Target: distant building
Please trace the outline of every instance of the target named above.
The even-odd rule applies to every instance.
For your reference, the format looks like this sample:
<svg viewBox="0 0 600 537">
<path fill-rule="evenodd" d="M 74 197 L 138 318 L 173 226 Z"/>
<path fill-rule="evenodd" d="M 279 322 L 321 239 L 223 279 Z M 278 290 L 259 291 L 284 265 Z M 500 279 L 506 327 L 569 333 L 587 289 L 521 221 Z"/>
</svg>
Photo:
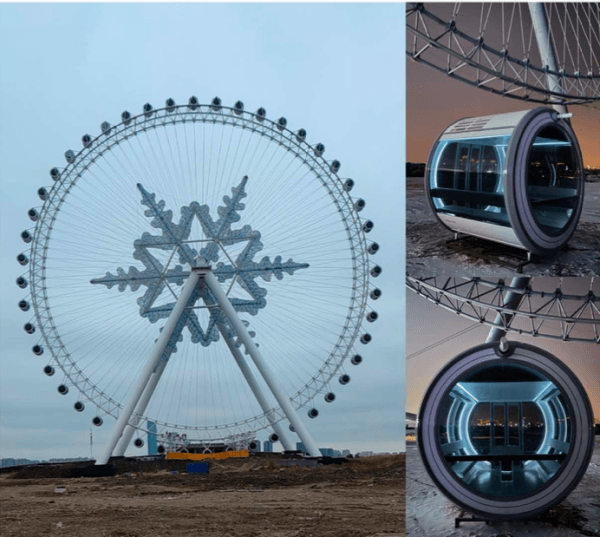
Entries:
<svg viewBox="0 0 600 537">
<path fill-rule="evenodd" d="M 158 453 L 157 432 L 157 428 L 156 423 L 152 421 L 147 421 L 148 435 L 148 455 L 157 455 Z"/>
<path fill-rule="evenodd" d="M 346 449 L 344 449 L 343 451 L 342 449 L 341 456 L 343 457 L 347 457 L 351 454 L 350 450 Z"/>
<path fill-rule="evenodd" d="M 319 450 L 324 457 L 333 457 L 334 455 L 334 450 L 331 448 L 319 448 Z"/>
<path fill-rule="evenodd" d="M 268 453 L 272 453 L 273 451 L 273 442 L 270 441 L 270 440 L 266 440 L 263 445 L 264 449 L 264 452 Z"/>
<path fill-rule="evenodd" d="M 297 442 L 296 445 L 296 450 L 301 452 L 304 453 L 308 453 L 303 443 L 301 442 Z"/>
<path fill-rule="evenodd" d="M 406 429 L 415 429 L 417 426 L 417 420 L 418 418 L 416 414 L 412 413 L 406 412 L 406 416 L 405 421 L 406 425 Z"/>
<path fill-rule="evenodd" d="M 257 452 L 260 452 L 261 450 L 261 441 L 259 440 L 255 440 L 256 446 L 257 446 L 255 450 L 253 451 Z"/>
</svg>

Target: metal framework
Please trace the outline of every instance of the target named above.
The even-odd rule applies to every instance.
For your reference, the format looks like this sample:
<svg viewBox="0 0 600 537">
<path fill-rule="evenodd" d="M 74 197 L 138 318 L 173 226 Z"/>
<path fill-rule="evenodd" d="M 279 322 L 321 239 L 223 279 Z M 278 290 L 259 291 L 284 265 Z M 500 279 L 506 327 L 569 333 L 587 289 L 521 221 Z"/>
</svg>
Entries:
<svg viewBox="0 0 600 537">
<path fill-rule="evenodd" d="M 588 294 L 570 294 L 563 286 L 563 281 L 553 281 L 549 278 L 536 278 L 518 290 L 502 280 L 491 281 L 480 278 L 438 278 L 434 277 L 419 279 L 407 275 L 407 287 L 420 296 L 441 307 L 481 324 L 507 332 L 568 341 L 579 341 L 600 343 L 600 281 L 591 277 L 589 284 Z M 510 295 L 521 295 L 515 307 L 508 304 Z"/>
<path fill-rule="evenodd" d="M 103 415 L 118 417 L 123 407 L 123 401 L 113 396 L 102 378 L 98 380 L 78 364 L 83 349 L 69 350 L 74 344 L 65 343 L 52 311 L 53 298 L 48 294 L 52 287 L 48 280 L 49 263 L 52 259 L 53 245 L 51 240 L 63 213 L 68 220 L 70 208 L 69 201 L 77 191 L 76 186 L 80 180 L 95 181 L 100 189 L 103 185 L 98 170 L 101 166 L 112 167 L 115 162 L 127 164 L 134 145 L 144 135 L 150 139 L 152 132 L 174 128 L 177 153 L 185 160 L 185 151 L 181 149 L 178 134 L 201 125 L 203 129 L 242 130 L 241 136 L 257 139 L 255 153 L 260 149 L 266 155 L 265 145 L 290 156 L 285 177 L 280 169 L 273 168 L 270 174 L 280 173 L 281 177 L 260 178 L 264 183 L 281 181 L 281 192 L 291 187 L 286 181 L 301 179 L 307 183 L 306 188 L 316 180 L 321 197 L 327 197 L 337 220 L 328 224 L 342 231 L 335 236 L 345 236 L 346 244 L 335 244 L 344 253 L 339 262 L 347 263 L 348 276 L 344 291 L 345 313 L 336 338 L 329 341 L 318 370 L 304 376 L 300 387 L 288 395 L 294 410 L 310 404 L 318 394 L 325 394 L 328 403 L 334 399 L 329 382 L 338 375 L 342 384 L 347 384 L 349 376 L 345 374 L 343 362 L 356 353 L 354 343 L 361 335 L 362 319 L 375 320 L 378 315 L 366 305 L 373 287 L 368 276 L 377 276 L 381 270 L 379 266 L 370 267 L 369 256 L 378 250 L 378 245 L 367 240 L 365 235 L 373 226 L 373 222 L 361 220 L 358 213 L 365 205 L 364 199 L 352 199 L 349 193 L 355 183 L 350 179 L 339 179 L 339 161 L 326 161 L 323 155 L 325 149 L 322 144 L 308 145 L 304 128 L 292 133 L 287 127 L 287 120 L 283 117 L 275 121 L 268 119 L 262 107 L 254 113 L 245 111 L 243 103 L 239 102 L 232 107 L 223 106 L 217 97 L 209 104 L 200 104 L 194 96 L 187 105 L 177 105 L 170 98 L 164 108 L 154 109 L 148 103 L 137 117 L 124 111 L 120 123 L 114 126 L 106 122 L 102 124 L 102 133 L 95 137 L 87 135 L 82 138 L 84 147 L 78 152 L 66 151 L 67 166 L 60 170 L 55 168 L 50 172 L 55 184 L 38 192 L 44 203 L 40 209 L 34 209 L 36 226 L 29 236 L 31 244 L 30 259 L 25 256 L 25 263 L 29 262 L 29 282 L 35 319 L 31 324 L 40 329 L 42 338 L 37 347 L 50 351 L 54 362 L 64 373 L 63 385 L 79 391 L 81 400 L 93 403 L 99 410 L 95 423 L 99 424 Z M 134 258 L 145 263 L 145 272 L 130 266 L 129 273 L 119 267 L 116 274 L 99 277 L 101 268 L 94 267 L 95 275 L 86 281 L 94 283 L 90 288 L 109 288 L 115 285 L 121 290 L 137 291 L 141 284 L 147 286 L 146 294 L 138 302 L 143 316 L 153 322 L 168 316 L 173 307 L 152 303 L 158 289 L 166 289 L 177 298 L 172 288 L 183 283 L 190 273 L 178 265 L 165 277 L 169 263 L 155 271 L 158 260 L 149 253 L 148 246 L 155 247 L 162 239 L 145 234 L 136 244 Z M 129 424 L 144 431 L 148 419 L 156 424 L 159 435 L 167 431 L 186 434 L 188 438 L 209 443 L 275 425 L 285 417 L 280 405 L 271 403 L 271 408 L 264 408 L 255 415 L 216 425 L 194 426 L 135 413 Z M 284 274 L 306 269 L 312 264 L 303 260 L 282 262 L 281 257 L 256 263 L 250 258 L 261 249 L 260 233 L 253 233 L 248 225 L 234 233 L 253 244 L 245 262 L 266 280 L 272 275 L 279 280 Z M 265 306 L 264 294 L 251 278 L 245 278 L 232 261 L 229 266 L 221 263 L 213 267 L 215 278 L 221 282 L 233 278 L 252 296 L 252 300 L 231 298 L 235 311 L 255 315 Z M 172 212 L 164 210 L 165 202 L 157 202 L 154 195 L 139 184 L 138 191 L 148 209 L 145 215 L 154 217 L 152 225 L 162 229 L 164 236 L 170 232 L 182 230 L 182 224 L 172 224 Z M 240 348 L 242 335 L 226 333 L 221 319 L 215 314 L 210 328 L 191 336 L 206 346 L 223 336 L 231 353 Z M 234 157 L 230 139 L 228 148 L 221 133 L 221 139 L 214 141 L 214 150 L 219 156 L 215 169 L 207 170 L 214 175 L 225 175 L 225 163 L 219 168 L 222 155 L 236 165 L 243 160 L 237 156 L 244 150 L 240 141 Z M 193 261 L 185 258 L 192 248 L 182 242 L 183 235 L 168 245 L 171 257 L 179 253 L 181 263 L 193 266 Z M 206 218 L 208 209 L 193 204 L 181 209 L 191 219 L 195 213 L 209 227 L 216 223 Z M 322 295 L 331 281 L 315 282 L 315 287 L 303 290 L 307 297 L 327 301 Z M 152 171 L 152 163 L 142 161 L 130 167 L 141 179 Z M 201 159 L 210 142 L 196 142 L 194 129 L 194 142 L 198 144 L 197 155 L 187 154 L 188 163 Z M 203 236 L 204 250 L 215 249 L 213 262 L 217 259 L 218 242 Z M 169 142 L 168 148 L 160 148 L 161 159 L 171 160 L 175 151 Z M 246 177 L 233 191 L 233 198 L 245 196 Z M 320 217 L 313 213 L 308 220 L 313 223 L 313 233 L 323 233 L 326 228 L 315 227 Z M 160 163 L 159 175 L 178 175 Z M 245 205 L 226 197 L 237 211 Z M 130 179 L 113 170 L 115 179 Z M 98 222 L 106 222 L 107 215 L 96 215 Z M 319 323 L 316 319 L 307 329 L 308 334 Z M 372 336 L 363 334 L 360 342 L 367 343 Z M 272 153 L 270 158 L 285 158 L 278 153 Z M 296 212 L 309 211 L 300 204 Z M 377 289 L 370 297 L 377 298 L 381 292 Z M 236 213 L 229 223 L 236 221 L 241 217 Z M 110 154 L 117 160 L 105 163 Z M 332 299 L 341 302 L 340 296 L 332 295 Z M 254 213 L 265 219 L 254 206 Z M 241 180 L 238 175 L 237 182 L 229 185 L 233 187 Z M 245 329 L 249 322 L 242 320 Z M 294 308 L 292 295 L 290 309 Z M 196 200 L 187 198 L 188 204 Z M 260 156 L 250 162 L 260 161 Z M 294 172 L 287 171 L 294 165 Z M 174 164 L 171 169 L 179 171 Z M 125 257 L 129 252 L 120 252 Z M 110 264 L 103 269 L 112 269 Z"/>
<path fill-rule="evenodd" d="M 525 3 L 493 3 L 462 4 L 409 3 L 406 10 L 407 38 L 407 54 L 411 59 L 425 64 L 455 79 L 497 94 L 526 101 L 557 105 L 585 103 L 600 99 L 600 3 L 545 3 L 540 11 L 546 16 L 544 38 L 536 48 L 536 32 L 530 11 Z M 547 50 L 555 50 L 555 58 L 549 58 Z M 534 8 L 534 17 L 539 18 Z"/>
</svg>

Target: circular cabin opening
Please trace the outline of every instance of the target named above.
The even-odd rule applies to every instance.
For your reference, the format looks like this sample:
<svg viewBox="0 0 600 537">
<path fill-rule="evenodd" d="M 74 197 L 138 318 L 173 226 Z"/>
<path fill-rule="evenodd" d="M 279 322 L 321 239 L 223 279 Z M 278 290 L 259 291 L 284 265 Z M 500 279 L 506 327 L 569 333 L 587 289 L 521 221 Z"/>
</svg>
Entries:
<svg viewBox="0 0 600 537">
<path fill-rule="evenodd" d="M 431 479 L 448 498 L 464 509 L 488 519 L 528 518 L 544 512 L 564 499 L 580 482 L 588 467 L 594 445 L 593 416 L 590 402 L 580 381 L 558 358 L 539 348 L 518 342 L 511 342 L 501 352 L 498 341 L 474 347 L 462 353 L 448 363 L 431 383 L 422 401 L 418 422 L 418 445 L 423 463 Z"/>
<path fill-rule="evenodd" d="M 439 444 L 444 460 L 456 478 L 469 488 L 491 497 L 508 498 L 527 495 L 551 481 L 557 474 L 570 451 L 572 431 L 571 424 L 571 411 L 559 387 L 543 373 L 522 365 L 496 363 L 478 367 L 459 379 L 443 398 L 439 411 L 437 428 Z"/>
<path fill-rule="evenodd" d="M 578 205 L 581 194 L 581 183 L 580 179 L 581 171 L 578 166 L 578 160 L 572 143 L 565 133 L 558 127 L 551 125 L 544 127 L 537 133 L 529 153 L 526 182 L 527 186 L 527 197 L 535 221 L 541 230 L 551 236 L 559 236 L 568 225 Z"/>
</svg>

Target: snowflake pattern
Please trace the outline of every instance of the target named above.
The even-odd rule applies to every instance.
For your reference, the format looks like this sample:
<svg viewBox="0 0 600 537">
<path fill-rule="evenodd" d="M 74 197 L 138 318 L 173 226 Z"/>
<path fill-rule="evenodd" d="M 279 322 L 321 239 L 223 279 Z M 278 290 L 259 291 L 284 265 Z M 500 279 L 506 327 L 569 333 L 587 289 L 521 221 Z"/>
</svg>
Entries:
<svg viewBox="0 0 600 537">
<path fill-rule="evenodd" d="M 181 217 L 178 224 L 173 223 L 173 212 L 165 209 L 165 200 L 156 201 L 156 195 L 145 190 L 141 184 L 136 185 L 142 196 L 141 203 L 146 206 L 145 216 L 152 218 L 151 226 L 161 230 L 161 235 L 152 235 L 146 232 L 134 244 L 133 257 L 145 266 L 142 272 L 132 265 L 127 272 L 119 266 L 114 274 L 107 272 L 104 277 L 91 280 L 91 284 L 101 284 L 110 289 L 115 285 L 121 293 L 128 288 L 135 292 L 142 286 L 146 287 L 145 293 L 137 300 L 141 316 L 154 323 L 169 316 L 176 302 L 155 306 L 155 302 L 170 283 L 181 287 L 193 267 L 211 265 L 213 273 L 220 283 L 234 279 L 252 298 L 228 297 L 235 311 L 256 315 L 260 309 L 265 308 L 267 290 L 258 285 L 255 278 L 260 277 L 269 282 L 273 276 L 280 281 L 286 273 L 293 276 L 294 271 L 310 267 L 305 263 L 297 263 L 290 259 L 284 263 L 280 255 L 271 260 L 266 256 L 258 263 L 254 261 L 254 256 L 263 249 L 260 233 L 247 225 L 239 229 L 231 229 L 232 225 L 241 219 L 239 212 L 244 210 L 245 204 L 240 201 L 247 196 L 245 189 L 249 177 L 245 176 L 237 187 L 232 188 L 232 196 L 223 196 L 224 205 L 217 208 L 219 218 L 215 221 L 211 218 L 209 206 L 194 202 L 181 208 Z M 199 285 L 194 291 L 165 351 L 164 360 L 176 351 L 175 343 L 183 339 L 182 331 L 187 326 L 192 342 L 207 346 L 219 340 L 219 331 L 224 325 L 229 338 L 235 335 L 217 304 L 215 297 L 207 286 Z M 206 238 L 199 252 L 190 245 L 189 235 L 196 216 Z M 219 261 L 219 254 L 228 246 L 243 242 L 247 243 L 236 259 L 228 264 Z M 180 263 L 173 267 L 165 266 L 151 253 L 150 249 L 160 249 L 172 252 L 171 260 L 177 255 Z M 201 298 L 210 313 L 208 326 L 203 330 L 195 311 L 191 308 Z"/>
</svg>

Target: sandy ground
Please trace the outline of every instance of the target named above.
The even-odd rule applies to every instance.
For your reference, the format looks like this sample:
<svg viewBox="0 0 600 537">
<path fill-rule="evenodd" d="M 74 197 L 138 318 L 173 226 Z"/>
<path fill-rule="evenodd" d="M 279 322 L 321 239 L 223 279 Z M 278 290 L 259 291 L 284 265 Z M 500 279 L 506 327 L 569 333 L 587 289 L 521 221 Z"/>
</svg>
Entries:
<svg viewBox="0 0 600 537">
<path fill-rule="evenodd" d="M 587 472 L 579 485 L 566 499 L 553 509 L 546 520 L 499 522 L 491 521 L 488 527 L 484 522 L 463 522 L 457 530 L 454 525 L 454 518 L 460 515 L 461 510 L 447 499 L 432 482 L 423 465 L 415 443 L 407 444 L 407 485 L 406 490 L 407 512 L 407 535 L 411 537 L 565 537 L 600 536 L 600 437 L 597 437 L 595 450 Z"/>
<path fill-rule="evenodd" d="M 209 475 L 194 475 L 166 470 L 155 472 L 130 472 L 112 477 L 66 479 L 62 478 L 20 479 L 18 473 L 3 473 L 0 477 L 1 520 L 0 535 L 5 537 L 54 535 L 68 537 L 216 536 L 273 537 L 384 537 L 405 535 L 404 454 L 352 460 L 344 465 L 331 465 L 314 468 L 282 467 L 274 460 L 245 459 L 212 462 Z"/>
<path fill-rule="evenodd" d="M 460 276 L 485 276 L 497 278 L 508 278 L 514 276 L 521 258 L 525 256 L 524 251 L 466 236 L 459 241 L 447 243 L 455 236 L 439 223 L 432 212 L 425 197 L 422 177 L 408 177 L 407 182 L 407 222 L 407 274 L 416 277 L 424 277 L 433 275 Z M 585 183 L 584 204 L 579 224 L 568 246 L 568 250 L 559 252 L 551 259 L 537 260 L 533 263 L 525 265 L 522 270 L 523 275 L 540 276 L 589 276 L 600 275 L 600 182 Z"/>
</svg>

